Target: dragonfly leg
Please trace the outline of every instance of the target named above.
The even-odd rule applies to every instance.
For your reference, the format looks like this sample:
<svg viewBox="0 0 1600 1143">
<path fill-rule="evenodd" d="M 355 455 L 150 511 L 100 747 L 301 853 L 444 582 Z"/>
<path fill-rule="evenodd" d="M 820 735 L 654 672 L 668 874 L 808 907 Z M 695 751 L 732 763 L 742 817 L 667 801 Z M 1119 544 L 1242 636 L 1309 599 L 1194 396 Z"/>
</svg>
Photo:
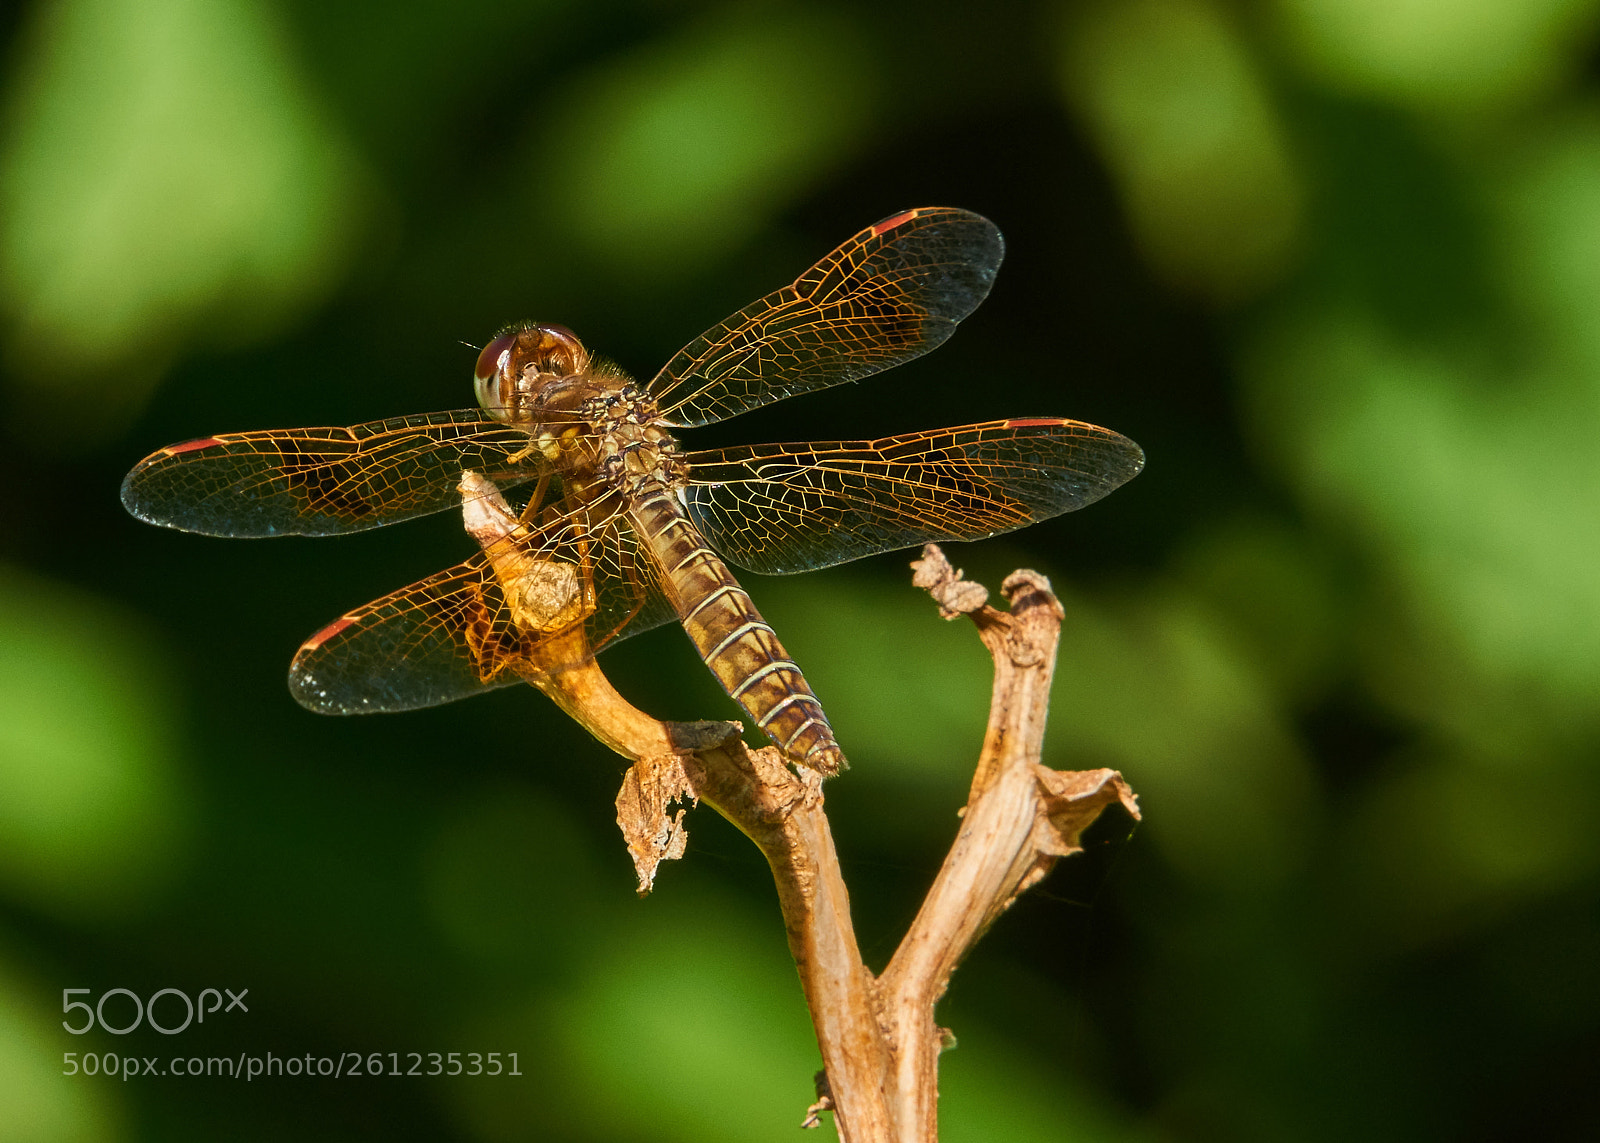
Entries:
<svg viewBox="0 0 1600 1143">
<path fill-rule="evenodd" d="M 519 522 L 524 525 L 531 526 L 534 522 L 548 489 L 550 481 L 550 471 L 541 472 L 531 495 L 519 517 Z"/>
</svg>

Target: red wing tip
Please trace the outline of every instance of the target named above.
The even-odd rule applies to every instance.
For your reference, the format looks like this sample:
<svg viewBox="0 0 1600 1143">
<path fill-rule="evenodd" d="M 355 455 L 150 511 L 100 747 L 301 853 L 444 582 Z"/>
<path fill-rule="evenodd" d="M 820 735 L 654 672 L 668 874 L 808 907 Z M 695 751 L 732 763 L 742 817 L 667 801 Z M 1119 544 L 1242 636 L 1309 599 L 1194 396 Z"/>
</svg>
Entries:
<svg viewBox="0 0 1600 1143">
<path fill-rule="evenodd" d="M 874 236 L 880 236 L 885 233 L 904 224 L 917 216 L 919 212 L 918 208 L 903 212 L 883 220 L 873 225 L 871 229 Z"/>
<path fill-rule="evenodd" d="M 355 621 L 353 617 L 345 616 L 331 623 L 306 640 L 296 655 L 296 659 L 315 650 L 348 627 Z"/>
<path fill-rule="evenodd" d="M 1004 422 L 1005 428 L 1052 427 L 1064 425 L 1069 422 L 1059 418 L 1014 418 Z"/>
<path fill-rule="evenodd" d="M 218 446 L 223 443 L 220 439 L 213 437 L 208 437 L 171 446 L 162 451 L 167 455 L 177 455 L 206 448 Z"/>
</svg>

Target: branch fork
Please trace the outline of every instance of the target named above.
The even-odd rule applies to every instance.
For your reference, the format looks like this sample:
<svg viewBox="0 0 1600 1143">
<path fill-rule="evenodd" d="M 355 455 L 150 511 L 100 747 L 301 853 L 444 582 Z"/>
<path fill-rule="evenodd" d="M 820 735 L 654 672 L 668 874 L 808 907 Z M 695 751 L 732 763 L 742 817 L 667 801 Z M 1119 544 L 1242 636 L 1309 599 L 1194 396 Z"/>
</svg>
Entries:
<svg viewBox="0 0 1600 1143">
<path fill-rule="evenodd" d="M 641 895 L 651 889 L 660 862 L 683 856 L 687 840 L 684 803 L 705 802 L 756 842 L 772 870 L 790 944 L 825 1064 L 803 1126 L 818 1126 L 822 1112 L 831 1110 L 844 1143 L 932 1143 L 937 1137 L 937 1058 L 951 1037 L 933 1021 L 934 1009 L 962 958 L 1018 895 L 1042 879 L 1058 859 L 1079 851 L 1081 833 L 1111 804 L 1138 819 L 1137 799 L 1116 771 L 1055 772 L 1039 763 L 1062 613 L 1046 579 L 1031 571 L 1015 571 L 1001 586 L 1010 610 L 990 608 L 985 587 L 963 579 L 933 544 L 914 567 L 914 584 L 929 592 L 946 618 L 968 615 L 996 664 L 988 728 L 956 839 L 909 930 L 881 977 L 866 969 L 853 934 L 848 896 L 824 808 L 821 774 L 790 768 L 775 748 L 748 749 L 739 739 L 741 724 L 725 722 L 666 723 L 639 712 L 616 692 L 588 654 L 569 666 L 570 648 L 555 649 L 550 663 L 530 661 L 514 668 L 631 764 L 617 799 L 618 820 L 635 865 Z M 461 486 L 468 529 L 485 548 L 509 598 L 530 573 L 546 588 L 552 577 L 529 566 L 517 543 L 517 518 L 490 482 L 469 472 Z"/>
</svg>

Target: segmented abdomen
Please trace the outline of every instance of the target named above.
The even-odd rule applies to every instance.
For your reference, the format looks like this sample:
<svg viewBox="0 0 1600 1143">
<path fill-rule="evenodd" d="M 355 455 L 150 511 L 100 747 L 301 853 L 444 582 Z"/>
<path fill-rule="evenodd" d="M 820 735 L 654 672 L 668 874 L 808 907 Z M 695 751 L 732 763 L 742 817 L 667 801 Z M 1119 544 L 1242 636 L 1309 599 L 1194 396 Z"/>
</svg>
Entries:
<svg viewBox="0 0 1600 1143">
<path fill-rule="evenodd" d="M 714 676 L 788 758 L 825 774 L 835 774 L 847 765 L 823 711 L 803 675 L 746 592 L 684 514 L 670 492 L 662 488 L 630 506 L 632 521 L 659 564 L 665 591 L 678 612 L 684 628 Z"/>
</svg>

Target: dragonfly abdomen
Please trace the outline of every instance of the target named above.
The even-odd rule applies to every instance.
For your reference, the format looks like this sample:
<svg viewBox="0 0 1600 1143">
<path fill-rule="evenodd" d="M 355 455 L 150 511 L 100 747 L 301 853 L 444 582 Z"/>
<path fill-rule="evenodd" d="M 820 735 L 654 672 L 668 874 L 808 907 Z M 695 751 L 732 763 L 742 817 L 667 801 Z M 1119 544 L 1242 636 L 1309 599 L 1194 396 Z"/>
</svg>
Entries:
<svg viewBox="0 0 1600 1143">
<path fill-rule="evenodd" d="M 640 535 L 646 540 L 660 568 L 664 589 L 676 608 L 684 628 L 706 664 L 731 697 L 743 707 L 767 736 L 792 760 L 829 776 L 847 765 L 822 708 L 801 672 L 750 598 L 665 489 L 636 501 L 629 512 Z"/>
</svg>

